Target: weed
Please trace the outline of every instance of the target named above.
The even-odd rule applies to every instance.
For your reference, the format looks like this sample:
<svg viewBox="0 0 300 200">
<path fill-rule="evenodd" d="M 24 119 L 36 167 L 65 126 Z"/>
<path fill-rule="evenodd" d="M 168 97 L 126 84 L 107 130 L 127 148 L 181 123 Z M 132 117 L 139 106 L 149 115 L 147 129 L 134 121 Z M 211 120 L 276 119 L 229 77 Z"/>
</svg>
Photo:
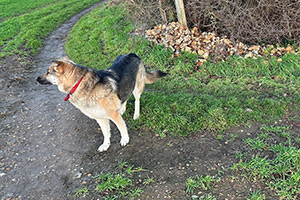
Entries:
<svg viewBox="0 0 300 200">
<path fill-rule="evenodd" d="M 155 180 L 151 177 L 146 177 L 148 178 L 144 180 L 143 183 L 144 185 L 148 185 L 155 182 Z"/>
<path fill-rule="evenodd" d="M 99 192 L 110 191 L 114 191 L 114 190 L 118 191 L 130 186 L 132 186 L 132 180 L 129 179 L 125 177 L 124 178 L 122 174 L 112 175 L 114 174 L 105 174 L 107 175 L 100 176 L 98 180 L 102 182 L 102 183 L 97 185 L 95 190 Z"/>
<path fill-rule="evenodd" d="M 270 134 L 267 132 L 266 133 L 262 133 L 257 137 L 260 139 L 264 140 L 264 141 L 268 139 Z"/>
<path fill-rule="evenodd" d="M 257 138 L 251 139 L 252 138 L 248 138 L 245 140 L 244 141 L 247 145 L 251 146 L 251 149 L 262 150 L 266 148 L 267 147 L 267 143 L 260 139 L 261 138 Z"/>
<path fill-rule="evenodd" d="M 202 176 L 197 176 L 193 178 L 191 177 L 188 178 L 186 185 L 186 192 L 190 194 L 192 194 L 193 193 L 195 188 L 205 190 L 211 189 L 211 184 L 217 181 L 218 180 L 213 177 L 208 175 L 204 177 Z"/>
<path fill-rule="evenodd" d="M 200 197 L 199 196 L 199 200 L 218 200 L 210 193 L 208 194 L 206 194 Z"/>
<path fill-rule="evenodd" d="M 266 199 L 264 194 L 261 194 L 259 190 L 257 191 L 252 192 L 251 191 L 250 196 L 247 200 L 265 200 Z"/>
<path fill-rule="evenodd" d="M 125 191 L 121 192 L 121 196 L 126 197 L 128 199 L 134 199 L 136 197 L 140 196 L 140 195 L 142 192 L 143 191 L 139 188 L 135 188 L 128 191 Z"/>
<path fill-rule="evenodd" d="M 133 180 L 127 177 L 126 177 L 122 174 L 113 174 L 110 173 L 106 174 L 102 174 L 96 177 L 96 181 L 100 183 L 96 185 L 95 191 L 101 193 L 107 194 L 104 199 L 112 199 L 121 197 L 130 199 L 132 198 L 140 195 L 142 191 L 140 188 L 135 188 L 134 185 Z"/>
<path fill-rule="evenodd" d="M 197 195 L 193 195 L 190 197 L 194 200 L 216 200 L 216 198 L 210 193 L 202 195 L 200 197 Z"/>
<path fill-rule="evenodd" d="M 241 160 L 242 160 L 243 154 L 244 153 L 239 152 L 235 154 L 236 159 Z"/>
<path fill-rule="evenodd" d="M 173 145 L 173 144 L 170 140 L 167 145 L 170 147 L 174 146 Z"/>
<path fill-rule="evenodd" d="M 122 160 L 118 164 L 117 169 L 112 173 L 105 173 L 107 174 L 102 173 L 98 175 L 93 177 L 97 184 L 94 190 L 95 191 L 102 195 L 104 199 L 134 199 L 139 196 L 142 192 L 142 188 L 136 186 L 136 182 L 133 178 L 136 173 L 146 172 L 147 170 L 140 167 L 134 167 L 133 165 L 129 165 L 127 161 Z M 147 178 L 142 181 L 144 187 L 154 182 L 154 179 L 147 176 Z"/>
<path fill-rule="evenodd" d="M 288 126 L 263 126 L 263 128 L 262 126 L 263 130 L 270 132 L 277 133 L 284 132 L 282 131 L 287 131 L 291 128 Z"/>
<path fill-rule="evenodd" d="M 128 167 L 128 162 L 124 161 L 120 161 L 118 165 L 120 169 L 122 169 L 126 167 L 127 165 Z"/>
<path fill-rule="evenodd" d="M 125 171 L 127 174 L 132 175 L 133 173 L 146 171 L 148 170 L 146 170 L 141 167 L 134 168 L 134 167 L 132 164 L 130 167 L 129 165 Z"/>
<path fill-rule="evenodd" d="M 235 141 L 238 137 L 240 135 L 236 134 L 230 134 L 230 140 L 228 141 L 232 142 Z"/>
<path fill-rule="evenodd" d="M 191 178 L 188 178 L 186 185 L 186 192 L 190 194 L 191 194 L 195 191 L 193 190 L 198 187 L 197 181 L 190 177 Z"/>
<path fill-rule="evenodd" d="M 82 188 L 78 190 L 77 191 L 75 194 L 76 197 L 81 197 L 88 196 L 89 192 L 89 189 L 85 187 L 86 188 Z"/>
<path fill-rule="evenodd" d="M 223 140 L 223 135 L 222 134 L 218 134 L 216 137 L 217 140 Z"/>
</svg>

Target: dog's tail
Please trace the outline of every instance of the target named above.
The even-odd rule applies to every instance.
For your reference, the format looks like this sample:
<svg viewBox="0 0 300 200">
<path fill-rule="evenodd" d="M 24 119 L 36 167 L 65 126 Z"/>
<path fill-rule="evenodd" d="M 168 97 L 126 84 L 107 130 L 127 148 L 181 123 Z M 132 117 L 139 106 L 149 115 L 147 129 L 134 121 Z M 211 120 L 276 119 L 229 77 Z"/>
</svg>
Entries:
<svg viewBox="0 0 300 200">
<path fill-rule="evenodd" d="M 151 84 L 155 82 L 160 78 L 167 75 L 168 74 L 159 70 L 154 71 L 148 72 L 146 70 L 146 78 L 145 83 L 147 84 Z"/>
</svg>

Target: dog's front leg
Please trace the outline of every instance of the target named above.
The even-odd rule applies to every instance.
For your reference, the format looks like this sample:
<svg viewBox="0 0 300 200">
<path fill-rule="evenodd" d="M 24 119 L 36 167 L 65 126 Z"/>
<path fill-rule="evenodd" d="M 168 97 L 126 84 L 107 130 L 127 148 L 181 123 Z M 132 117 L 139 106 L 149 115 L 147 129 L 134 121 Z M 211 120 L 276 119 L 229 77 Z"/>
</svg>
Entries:
<svg viewBox="0 0 300 200">
<path fill-rule="evenodd" d="M 121 140 L 120 142 L 121 146 L 125 146 L 129 141 L 129 137 L 125 121 L 123 119 L 119 113 L 117 112 L 113 115 L 111 115 L 111 119 L 116 125 L 120 132 L 121 136 Z"/>
<path fill-rule="evenodd" d="M 101 128 L 104 138 L 103 144 L 98 148 L 98 151 L 101 152 L 105 151 L 109 148 L 110 144 L 110 135 L 111 137 L 110 130 L 109 119 L 96 119 L 96 120 Z"/>
</svg>

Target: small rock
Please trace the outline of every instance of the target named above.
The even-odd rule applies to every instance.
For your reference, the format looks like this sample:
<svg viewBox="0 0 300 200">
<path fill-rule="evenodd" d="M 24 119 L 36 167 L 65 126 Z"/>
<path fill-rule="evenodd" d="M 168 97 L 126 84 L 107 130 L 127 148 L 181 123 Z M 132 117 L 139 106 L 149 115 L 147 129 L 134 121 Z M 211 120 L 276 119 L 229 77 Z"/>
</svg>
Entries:
<svg viewBox="0 0 300 200">
<path fill-rule="evenodd" d="M 209 54 L 210 53 L 206 52 L 203 54 L 203 58 L 206 59 L 208 58 Z"/>
<path fill-rule="evenodd" d="M 251 52 L 247 53 L 244 57 L 245 58 L 249 58 L 253 57 L 253 53 Z"/>
<path fill-rule="evenodd" d="M 258 50 L 260 49 L 260 46 L 256 45 L 254 46 L 252 46 L 248 48 L 249 51 Z"/>
<path fill-rule="evenodd" d="M 292 51 L 292 50 L 291 46 L 287 46 L 285 50 L 287 53 L 288 51 L 288 53 Z"/>
<path fill-rule="evenodd" d="M 246 111 L 249 112 L 253 112 L 253 110 L 249 108 L 247 108 Z"/>
<path fill-rule="evenodd" d="M 77 179 L 81 178 L 82 174 L 81 172 L 77 172 L 73 177 L 73 179 Z"/>
</svg>

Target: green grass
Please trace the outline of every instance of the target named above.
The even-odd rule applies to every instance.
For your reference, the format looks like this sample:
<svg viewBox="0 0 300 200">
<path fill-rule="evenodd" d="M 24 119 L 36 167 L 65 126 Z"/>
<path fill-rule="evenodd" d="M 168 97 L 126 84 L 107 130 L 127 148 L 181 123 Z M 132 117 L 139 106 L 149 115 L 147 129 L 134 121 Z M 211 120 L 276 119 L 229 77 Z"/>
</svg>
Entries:
<svg viewBox="0 0 300 200">
<path fill-rule="evenodd" d="M 245 140 L 245 143 L 251 147 L 251 151 L 246 155 L 240 156 L 240 162 L 231 168 L 235 170 L 243 170 L 247 177 L 253 180 L 257 180 L 262 182 L 266 185 L 280 197 L 286 199 L 296 199 L 300 194 L 300 153 L 299 145 L 296 140 L 300 136 L 292 136 L 288 133 L 289 137 L 286 141 L 281 139 L 285 137 L 289 128 L 282 126 L 266 126 L 262 128 L 263 132 L 254 138 L 249 138 Z"/>
<path fill-rule="evenodd" d="M 193 199 L 206 200 L 215 200 L 217 199 L 208 192 L 207 194 L 207 191 L 212 189 L 212 185 L 219 181 L 215 178 L 209 175 L 206 176 L 201 176 L 189 177 L 186 183 L 186 192 L 191 195 L 192 200 Z M 206 192 L 205 194 L 201 196 L 195 195 L 195 194 L 200 191 L 204 191 Z"/>
<path fill-rule="evenodd" d="M 38 0 L 40 1 L 32 0 L 21 1 L 19 0 L 1 0 L 0 3 L 2 9 L 0 11 L 0 21 L 3 21 L 10 18 L 26 13 L 30 12 L 41 7 L 47 6 L 48 5 L 52 3 L 58 2 L 60 0 Z"/>
<path fill-rule="evenodd" d="M 105 199 L 119 198 L 124 198 L 128 199 L 136 197 L 140 195 L 142 191 L 142 189 L 134 186 L 134 180 L 133 180 L 122 173 L 118 174 L 113 174 L 109 173 L 107 174 L 100 174 L 99 176 L 95 177 L 98 183 L 95 189 L 96 192 L 100 194 L 106 194 Z"/>
<path fill-rule="evenodd" d="M 229 168 L 221 168 L 225 171 L 220 172 L 219 169 L 216 175 L 206 175 L 190 177 L 186 183 L 186 193 L 190 195 L 192 199 L 210 199 L 210 195 L 213 194 L 218 198 L 219 192 L 225 190 L 222 187 L 226 181 L 233 185 L 237 185 L 242 184 L 245 188 L 244 199 L 253 200 L 276 199 L 281 199 L 294 200 L 299 199 L 300 193 L 300 160 L 299 137 L 298 133 L 291 129 L 291 126 L 269 126 L 265 125 L 252 136 L 244 140 L 245 148 L 242 148 L 244 152 L 237 152 L 235 156 L 238 162 Z M 258 182 L 261 188 L 253 188 L 253 185 L 257 184 Z M 250 191 L 248 189 L 251 188 L 255 190 Z M 289 137 L 284 137 L 287 133 Z"/>
<path fill-rule="evenodd" d="M 270 122 L 279 118 L 291 111 L 299 111 L 300 99 L 300 69 L 299 65 L 300 55 L 288 54 L 282 56 L 282 62 L 277 62 L 277 58 L 271 57 L 263 57 L 256 59 L 246 59 L 238 57 L 231 57 L 228 61 L 215 63 L 207 62 L 197 71 L 193 70 L 198 58 L 195 54 L 184 53 L 179 57 L 173 57 L 170 49 L 154 44 L 142 38 L 133 36 L 128 33 L 137 26 L 126 16 L 130 15 L 119 5 L 111 5 L 100 7 L 83 17 L 73 28 L 66 45 L 66 50 L 71 59 L 80 64 L 100 69 L 104 69 L 110 66 L 113 61 L 118 55 L 134 52 L 141 57 L 150 70 L 154 68 L 168 72 L 168 76 L 153 85 L 148 85 L 147 90 L 143 93 L 141 101 L 141 115 L 139 119 L 134 121 L 132 118 L 134 110 L 133 103 L 135 99 L 131 98 L 124 116 L 131 129 L 141 129 L 154 131 L 164 137 L 168 135 L 186 135 L 203 130 L 218 132 L 222 133 L 226 129 L 238 125 L 247 124 L 252 121 L 263 122 Z"/>
<path fill-rule="evenodd" d="M 119 5 L 104 5 L 85 16 L 77 23 L 68 39 L 67 52 L 72 59 L 80 64 L 101 69 L 108 68 L 118 55 L 133 52 L 139 55 L 150 69 L 158 69 L 168 72 L 168 76 L 156 83 L 148 86 L 141 99 L 141 116 L 137 121 L 132 120 L 134 109 L 133 103 L 134 99 L 130 99 L 125 117 L 131 129 L 140 129 L 153 131 L 159 133 L 163 137 L 170 135 L 186 135 L 204 130 L 218 132 L 217 139 L 223 140 L 222 132 L 230 127 L 248 124 L 253 121 L 262 122 L 271 122 L 291 113 L 299 112 L 300 98 L 300 55 L 288 54 L 281 57 L 282 62 L 278 62 L 275 57 L 262 57 L 255 59 L 245 59 L 238 57 L 231 57 L 225 62 L 212 63 L 207 61 L 199 70 L 195 71 L 194 67 L 198 59 L 197 55 L 184 53 L 179 57 L 173 57 L 170 50 L 141 38 L 127 34 L 135 28 L 135 24 L 129 20 L 127 12 Z M 300 195 L 300 152 L 299 148 L 300 137 L 292 134 L 289 126 L 263 126 L 259 133 L 254 137 L 250 137 L 244 140 L 246 151 L 235 153 L 239 162 L 230 168 L 252 181 L 259 181 L 263 186 L 262 191 L 249 192 L 248 199 L 266 199 L 265 190 L 275 194 L 282 199 L 297 199 Z M 43 0 L 39 1 L 27 0 L 0 0 L 1 9 L 0 14 L 0 33 L 1 57 L 14 54 L 33 55 L 38 52 L 44 38 L 70 17 L 100 0 L 83 1 L 75 0 Z M 135 177 L 147 172 L 144 168 L 131 166 L 126 162 L 120 162 L 117 168 L 114 172 L 100 174 L 92 178 L 96 185 L 89 185 L 76 191 L 74 197 L 88 197 L 92 195 L 106 199 L 129 199 L 138 197 L 141 193 L 143 188 L 155 182 L 152 177 L 140 178 L 142 182 L 137 184 Z M 215 184 L 220 180 L 212 176 L 196 176 L 188 178 L 186 185 L 186 191 L 194 199 L 216 199 L 211 193 Z M 238 134 L 230 134 L 229 143 L 239 139 Z M 204 195 L 193 195 L 197 191 L 205 191 Z M 290 120 L 299 120 L 299 115 Z M 170 141 L 169 146 L 173 145 Z"/>
<path fill-rule="evenodd" d="M 0 25 L 0 40 L 1 52 L 0 57 L 14 54 L 33 55 L 37 53 L 39 49 L 43 44 L 43 39 L 51 32 L 57 28 L 66 20 L 72 16 L 98 2 L 101 0 L 80 1 L 82 0 L 68 0 L 60 1 L 46 0 L 33 2 L 24 0 L 20 1 L 12 1 L 0 0 L 0 4 L 4 5 L 7 10 L 2 10 L 0 14 L 1 20 L 3 20 Z"/>
<path fill-rule="evenodd" d="M 90 199 L 96 198 L 107 199 L 135 199 L 140 196 L 143 191 L 144 187 L 151 185 L 155 182 L 153 178 L 148 176 L 143 176 L 143 174 L 149 172 L 141 167 L 135 167 L 131 165 L 124 161 L 119 163 L 119 164 L 113 172 L 107 173 L 101 173 L 93 177 L 93 181 L 96 185 L 91 184 L 86 187 L 77 190 L 74 195 L 75 198 L 86 197 Z"/>
<path fill-rule="evenodd" d="M 77 191 L 75 194 L 76 197 L 84 197 L 89 195 L 89 189 L 85 187 L 83 188 L 82 188 L 78 190 Z"/>
<path fill-rule="evenodd" d="M 186 192 L 192 194 L 193 194 L 195 189 L 198 189 L 207 190 L 211 189 L 211 185 L 215 182 L 218 180 L 217 179 L 211 176 L 207 175 L 208 176 L 201 176 L 191 177 L 187 180 L 186 187 Z"/>
<path fill-rule="evenodd" d="M 250 197 L 246 200 L 265 200 L 265 195 L 260 193 L 260 191 L 253 191 L 255 192 L 251 192 L 250 195 Z"/>
</svg>

